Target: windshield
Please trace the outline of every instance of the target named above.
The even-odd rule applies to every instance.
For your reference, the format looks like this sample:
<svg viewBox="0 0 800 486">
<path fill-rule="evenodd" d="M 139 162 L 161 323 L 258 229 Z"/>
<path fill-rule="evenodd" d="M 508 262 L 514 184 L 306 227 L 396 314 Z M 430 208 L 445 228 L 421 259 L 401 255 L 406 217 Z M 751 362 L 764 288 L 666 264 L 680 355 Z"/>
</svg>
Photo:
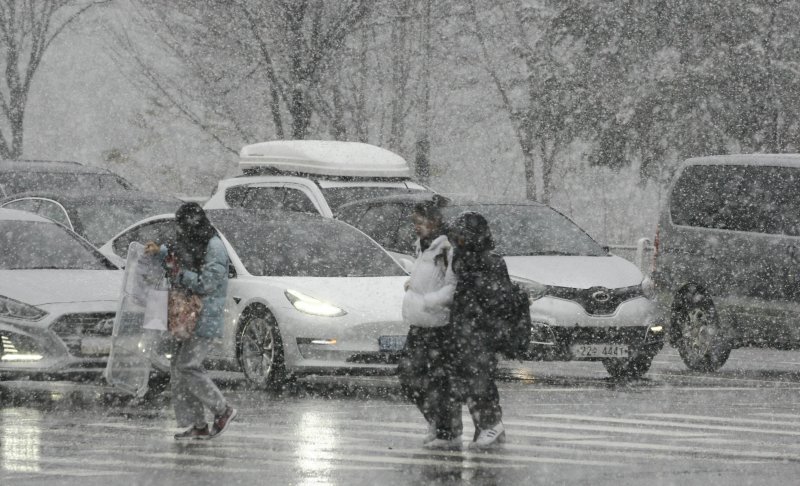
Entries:
<svg viewBox="0 0 800 486">
<path fill-rule="evenodd" d="M 335 212 L 338 207 L 346 203 L 358 200 L 365 199 L 396 195 L 400 195 L 424 192 L 430 192 L 424 189 L 409 188 L 404 185 L 399 184 L 396 186 L 385 187 L 375 186 L 341 186 L 322 188 L 323 194 L 331 210 Z"/>
<path fill-rule="evenodd" d="M 117 175 L 108 173 L 90 173 L 18 171 L 2 171 L 0 179 L 0 185 L 4 194 L 8 195 L 31 191 L 45 190 L 89 192 L 106 191 L 117 191 L 132 190 L 132 185 Z"/>
<path fill-rule="evenodd" d="M 800 182 L 800 170 L 788 167 L 707 165 L 709 166 L 690 166 L 682 173 L 671 194 L 671 217 L 674 224 L 728 230 L 800 236 L 800 193 L 796 190 Z"/>
<path fill-rule="evenodd" d="M 594 240 L 575 224 L 559 213 L 547 207 L 520 205 L 465 205 L 444 207 L 445 216 L 449 219 L 465 211 L 475 211 L 481 213 L 488 220 L 494 239 L 497 253 L 506 256 L 552 255 L 579 256 L 604 256 L 608 254 Z"/>
<path fill-rule="evenodd" d="M 351 277 L 403 276 L 404 272 L 391 257 L 366 236 L 346 224 L 331 219 L 311 222 L 287 223 L 240 224 L 222 221 L 214 225 L 226 236 L 249 273 L 259 276 Z"/>
<path fill-rule="evenodd" d="M 147 217 L 161 214 L 174 213 L 180 205 L 180 201 L 127 200 L 116 200 L 88 200 L 75 203 L 74 210 L 77 214 L 77 219 L 74 223 L 78 232 L 95 245 L 100 246 L 104 244 L 120 231 L 129 226 Z"/>
<path fill-rule="evenodd" d="M 112 267 L 103 256 L 66 229 L 58 224 L 46 222 L 0 220 L 0 269 L 5 270 L 40 269 L 64 269 L 107 270 Z"/>
</svg>

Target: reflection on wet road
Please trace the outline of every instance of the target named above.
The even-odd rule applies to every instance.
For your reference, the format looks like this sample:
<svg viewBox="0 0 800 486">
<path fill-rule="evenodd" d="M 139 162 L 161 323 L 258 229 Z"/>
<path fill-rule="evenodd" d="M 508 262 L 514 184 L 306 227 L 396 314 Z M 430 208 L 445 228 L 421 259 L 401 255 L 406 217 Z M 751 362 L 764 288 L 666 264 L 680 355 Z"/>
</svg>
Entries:
<svg viewBox="0 0 800 486">
<path fill-rule="evenodd" d="M 800 352 L 737 350 L 723 370 L 715 374 L 687 373 L 672 350 L 666 349 L 646 379 L 626 384 L 609 380 L 599 363 L 538 363 L 509 366 L 500 385 L 509 442 L 501 449 L 487 453 L 425 451 L 420 445 L 425 426 L 415 409 L 398 398 L 392 378 L 359 379 L 315 378 L 300 381 L 293 389 L 278 395 L 248 390 L 238 381 L 225 383 L 226 392 L 241 409 L 240 418 L 226 435 L 214 441 L 178 444 L 171 439 L 174 421 L 166 395 L 141 403 L 126 402 L 102 387 L 59 384 L 4 383 L 0 385 L 0 484 L 106 485 L 111 484 L 286 484 L 309 485 L 409 484 L 639 484 L 646 480 L 650 484 L 793 484 L 800 469 L 800 411 L 796 405 L 800 384 Z M 471 422 L 465 413 L 465 439 L 472 436 Z"/>
</svg>

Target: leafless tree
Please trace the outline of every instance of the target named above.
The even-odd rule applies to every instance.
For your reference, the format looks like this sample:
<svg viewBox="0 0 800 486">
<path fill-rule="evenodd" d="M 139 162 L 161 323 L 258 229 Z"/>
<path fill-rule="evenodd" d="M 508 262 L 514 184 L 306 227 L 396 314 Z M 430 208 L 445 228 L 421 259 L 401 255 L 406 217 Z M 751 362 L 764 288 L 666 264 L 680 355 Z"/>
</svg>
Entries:
<svg viewBox="0 0 800 486">
<path fill-rule="evenodd" d="M 539 6 L 523 0 L 506 0 L 482 3 L 478 0 L 470 0 L 469 5 L 475 33 L 483 56 L 485 68 L 500 97 L 513 125 L 523 156 L 527 199 L 548 203 L 553 189 L 553 170 L 561 154 L 575 138 L 576 130 L 571 118 L 580 100 L 580 86 L 572 83 L 566 66 L 561 63 L 544 35 L 549 14 Z M 537 194 L 537 159 L 541 167 L 541 194 Z"/>
<path fill-rule="evenodd" d="M 343 119 L 336 109 L 343 102 L 341 88 L 329 82 L 328 76 L 335 76 L 334 64 L 348 37 L 355 32 L 369 13 L 372 3 L 367 0 L 229 0 L 213 0 L 201 2 L 190 0 L 132 0 L 144 25 L 175 64 L 166 63 L 163 56 L 148 55 L 140 36 L 148 35 L 131 28 L 118 32 L 116 55 L 126 62 L 132 59 L 137 67 L 138 79 L 151 95 L 172 106 L 184 117 L 232 152 L 244 142 L 274 138 L 307 138 L 315 117 L 341 124 Z"/>
<path fill-rule="evenodd" d="M 0 148 L 0 156 L 7 159 L 19 158 L 22 154 L 24 138 L 24 119 L 31 85 L 40 67 L 44 56 L 54 41 L 67 27 L 92 8 L 109 0 L 98 1 L 64 0 L 1 0 L 0 5 L 0 68 L 5 74 L 0 79 Z"/>
</svg>

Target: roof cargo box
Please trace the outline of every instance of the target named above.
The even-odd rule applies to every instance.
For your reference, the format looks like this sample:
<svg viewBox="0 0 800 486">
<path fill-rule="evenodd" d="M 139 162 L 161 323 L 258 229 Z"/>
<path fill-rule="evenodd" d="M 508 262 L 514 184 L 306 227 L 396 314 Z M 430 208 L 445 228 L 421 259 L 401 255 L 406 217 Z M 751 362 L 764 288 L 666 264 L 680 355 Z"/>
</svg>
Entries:
<svg viewBox="0 0 800 486">
<path fill-rule="evenodd" d="M 264 142 L 245 146 L 241 149 L 239 166 L 245 174 L 269 172 L 284 172 L 323 175 L 339 177 L 379 178 L 410 178 L 411 173 L 408 163 L 400 156 L 388 150 L 372 145 L 355 142 L 300 140 Z"/>
</svg>

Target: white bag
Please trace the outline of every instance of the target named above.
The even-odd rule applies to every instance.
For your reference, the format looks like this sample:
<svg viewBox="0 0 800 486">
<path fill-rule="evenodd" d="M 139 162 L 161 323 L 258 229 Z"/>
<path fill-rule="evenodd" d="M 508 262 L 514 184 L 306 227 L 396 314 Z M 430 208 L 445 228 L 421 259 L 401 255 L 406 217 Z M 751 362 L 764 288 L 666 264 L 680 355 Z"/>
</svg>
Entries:
<svg viewBox="0 0 800 486">
<path fill-rule="evenodd" d="M 146 329 L 160 331 L 167 331 L 168 307 L 168 290 L 154 289 L 149 289 L 147 295 L 147 300 L 144 313 L 144 321 L 143 328 Z"/>
</svg>

